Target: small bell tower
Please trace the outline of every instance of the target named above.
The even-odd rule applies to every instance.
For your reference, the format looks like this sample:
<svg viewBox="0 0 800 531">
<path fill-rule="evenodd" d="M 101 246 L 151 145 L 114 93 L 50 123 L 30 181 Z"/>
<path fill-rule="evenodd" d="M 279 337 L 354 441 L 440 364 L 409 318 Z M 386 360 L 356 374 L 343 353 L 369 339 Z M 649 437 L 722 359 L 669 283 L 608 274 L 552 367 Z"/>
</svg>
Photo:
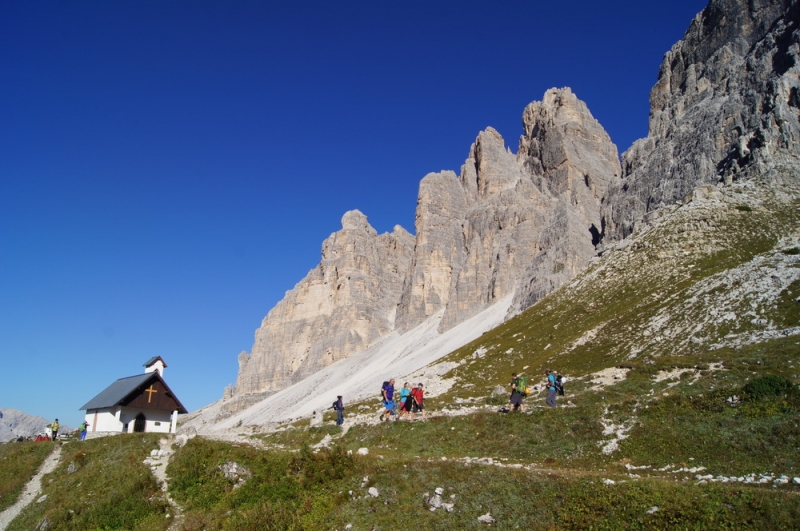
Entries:
<svg viewBox="0 0 800 531">
<path fill-rule="evenodd" d="M 150 359 L 144 364 L 145 370 L 144 369 L 145 374 L 154 372 L 158 372 L 163 379 L 164 370 L 167 366 L 163 359 L 159 355 Z"/>
</svg>

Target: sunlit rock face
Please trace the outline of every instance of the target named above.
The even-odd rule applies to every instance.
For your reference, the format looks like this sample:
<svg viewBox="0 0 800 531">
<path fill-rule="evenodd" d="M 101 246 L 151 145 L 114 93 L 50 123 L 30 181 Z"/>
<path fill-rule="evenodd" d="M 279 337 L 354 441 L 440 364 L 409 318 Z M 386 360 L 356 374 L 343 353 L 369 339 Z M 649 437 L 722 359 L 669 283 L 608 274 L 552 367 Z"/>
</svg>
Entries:
<svg viewBox="0 0 800 531">
<path fill-rule="evenodd" d="M 441 310 L 445 312 L 439 330 L 446 330 L 510 294 L 515 294 L 515 311 L 527 307 L 574 276 L 595 254 L 595 246 L 602 230 L 600 199 L 620 172 L 617 150 L 604 130 L 570 89 L 550 89 L 541 101 L 530 104 L 523 113 L 524 134 L 520 140 L 518 154 L 511 154 L 497 130 L 489 128 L 479 134 L 458 177 L 452 172 L 430 174 L 421 182 L 416 219 L 417 242 L 411 271 L 398 314 L 398 325 L 406 328 Z"/>
<path fill-rule="evenodd" d="M 665 56 L 651 99 L 649 136 L 634 143 L 619 162 L 616 146 L 586 107 L 569 89 L 553 89 L 524 109 L 518 152 L 512 153 L 499 133 L 490 127 L 479 133 L 459 174 L 449 171 L 428 174 L 420 183 L 413 236 L 398 226 L 391 234 L 377 235 L 360 211 L 346 213 L 341 228 L 323 243 L 322 262 L 269 313 L 257 332 L 252 354 L 242 352 L 237 386 L 226 390 L 224 411 L 236 411 L 340 359 L 362 351 L 392 333 L 403 333 L 430 317 L 440 317 L 439 330 L 446 331 L 494 303 L 513 295 L 511 314 L 523 310 L 575 277 L 610 243 L 626 237 L 664 206 L 683 201 L 701 186 L 722 186 L 735 180 L 755 177 L 776 183 L 800 176 L 800 0 L 714 0 L 694 19 L 684 37 Z"/>
<path fill-rule="evenodd" d="M 378 235 L 361 212 L 351 210 L 342 217 L 342 228 L 323 243 L 321 263 L 269 313 L 257 331 L 252 353 L 240 353 L 238 383 L 226 392 L 227 409 L 232 412 L 253 403 L 338 360 L 364 350 L 393 331 L 404 332 L 441 311 L 440 331 L 447 330 L 508 295 L 518 295 L 513 312 L 529 305 L 573 277 L 595 254 L 594 245 L 601 229 L 600 198 L 620 173 L 616 147 L 580 100 L 568 89 L 552 89 L 525 110 L 519 154 L 510 153 L 499 133 L 490 127 L 479 134 L 459 175 L 449 171 L 429 174 L 420 182 L 414 237 L 399 226 L 390 234 Z"/>
<path fill-rule="evenodd" d="M 231 398 L 237 404 L 230 407 L 235 410 L 271 394 L 338 360 L 365 349 L 394 329 L 395 315 L 403 284 L 410 265 L 415 238 L 399 225 L 390 233 L 378 235 L 361 212 L 354 210 L 346 213 L 342 219 L 342 229 L 334 233 L 322 244 L 322 261 L 270 311 L 255 334 L 255 342 L 251 354 L 244 352 L 239 355 L 239 373 Z"/>
<path fill-rule="evenodd" d="M 785 178 L 771 170 L 777 162 L 793 159 L 800 149 L 798 128 L 800 61 L 800 3 L 796 0 L 713 0 L 692 22 L 684 37 L 665 55 L 656 84 L 652 90 L 649 136 L 635 143 L 623 156 L 623 180 L 611 188 L 605 201 L 607 230 L 611 239 L 620 239 L 630 234 L 647 213 L 682 200 L 695 188 L 704 184 L 724 184 L 753 175 L 776 179 Z"/>
</svg>

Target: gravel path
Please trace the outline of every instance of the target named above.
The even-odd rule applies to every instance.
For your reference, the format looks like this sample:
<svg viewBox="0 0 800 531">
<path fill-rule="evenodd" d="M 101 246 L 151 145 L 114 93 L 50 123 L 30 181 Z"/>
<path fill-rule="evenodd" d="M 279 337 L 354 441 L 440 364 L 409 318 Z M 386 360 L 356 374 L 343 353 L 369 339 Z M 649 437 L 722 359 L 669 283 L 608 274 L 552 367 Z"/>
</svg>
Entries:
<svg viewBox="0 0 800 531">
<path fill-rule="evenodd" d="M 168 491 L 169 484 L 166 469 L 173 454 L 172 445 L 174 441 L 174 436 L 167 438 L 162 438 L 159 442 L 159 448 L 152 451 L 150 457 L 144 460 L 144 464 L 149 465 L 153 474 L 172 509 L 172 514 L 168 516 L 173 519 L 169 531 L 177 531 L 180 527 L 183 520 L 183 512 L 180 506 L 173 500 Z"/>
<path fill-rule="evenodd" d="M 26 486 L 22 494 L 18 499 L 13 506 L 0 513 L 0 531 L 4 531 L 14 518 L 41 493 L 41 480 L 44 475 L 54 470 L 60 459 L 62 448 L 61 444 L 57 444 L 52 452 L 45 460 L 37 473 L 31 479 Z"/>
</svg>

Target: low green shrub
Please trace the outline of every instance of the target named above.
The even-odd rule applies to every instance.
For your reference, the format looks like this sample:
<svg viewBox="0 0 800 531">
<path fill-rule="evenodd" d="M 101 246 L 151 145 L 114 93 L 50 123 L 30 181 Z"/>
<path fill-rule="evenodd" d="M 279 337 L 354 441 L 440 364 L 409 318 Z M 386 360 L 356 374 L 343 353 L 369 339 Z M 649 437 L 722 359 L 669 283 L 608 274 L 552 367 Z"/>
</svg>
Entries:
<svg viewBox="0 0 800 531">
<path fill-rule="evenodd" d="M 304 488 L 313 485 L 319 485 L 331 480 L 336 480 L 345 477 L 353 468 L 353 460 L 352 455 L 348 455 L 340 446 L 332 449 L 325 448 L 316 453 L 312 452 L 309 446 L 304 446 L 288 465 L 288 470 L 300 483 Z"/>
<path fill-rule="evenodd" d="M 742 387 L 742 393 L 745 400 L 755 401 L 767 398 L 780 397 L 788 397 L 795 398 L 799 393 L 797 387 L 789 379 L 776 375 L 770 375 L 757 378 Z"/>
<path fill-rule="evenodd" d="M 251 446 L 233 446 L 226 443 L 194 438 L 177 451 L 167 471 L 171 478 L 170 493 L 185 509 L 184 530 L 212 529 L 230 531 L 270 529 L 309 529 L 311 522 L 325 523 L 325 517 L 337 502 L 338 497 L 331 486 L 353 473 L 355 463 L 353 457 L 340 448 L 323 449 L 315 453 L 306 445 L 298 452 L 259 449 Z M 225 477 L 222 466 L 236 464 L 241 473 L 238 477 Z"/>
</svg>

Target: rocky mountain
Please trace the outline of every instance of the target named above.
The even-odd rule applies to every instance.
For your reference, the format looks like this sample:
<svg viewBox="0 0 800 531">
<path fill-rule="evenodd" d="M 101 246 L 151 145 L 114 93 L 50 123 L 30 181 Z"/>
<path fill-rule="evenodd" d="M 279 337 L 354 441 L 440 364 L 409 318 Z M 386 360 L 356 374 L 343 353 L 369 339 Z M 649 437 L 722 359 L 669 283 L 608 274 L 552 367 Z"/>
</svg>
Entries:
<svg viewBox="0 0 800 531">
<path fill-rule="evenodd" d="M 323 242 L 321 263 L 313 270 L 271 310 L 257 331 L 252 353 L 242 352 L 239 356 L 239 372 L 235 388 L 229 389 L 226 407 L 229 411 L 237 411 L 337 361 L 368 348 L 394 329 L 397 307 L 404 280 L 410 267 L 414 237 L 398 225 L 392 233 L 379 235 L 360 211 L 350 211 L 342 217 L 342 229 Z"/>
<path fill-rule="evenodd" d="M 21 437 L 31 437 L 45 432 L 45 428 L 51 424 L 53 420 L 47 420 L 42 417 L 28 414 L 19 410 L 8 408 L 0 409 L 2 416 L 0 419 L 0 442 L 6 442 Z M 62 433 L 74 430 L 63 425 Z"/>
<path fill-rule="evenodd" d="M 519 154 L 511 154 L 499 133 L 490 127 L 479 134 L 459 175 L 449 171 L 427 175 L 420 183 L 414 237 L 398 225 L 391 234 L 378 235 L 361 212 L 351 210 L 342 219 L 342 230 L 331 235 L 323 244 L 321 263 L 268 314 L 258 331 L 252 353 L 240 353 L 237 384 L 226 391 L 227 412 L 239 411 L 337 361 L 363 351 L 395 331 L 406 332 L 442 310 L 439 331 L 444 332 L 507 297 L 516 295 L 514 312 L 526 307 L 573 277 L 595 256 L 602 220 L 599 200 L 620 174 L 617 149 L 584 104 L 568 89 L 552 89 L 525 110 Z"/>
<path fill-rule="evenodd" d="M 479 134 L 458 177 L 452 171 L 427 175 L 421 183 L 416 216 L 416 242 L 414 258 L 398 310 L 398 322 L 401 330 L 410 328 L 441 309 L 445 311 L 439 330 L 444 331 L 510 294 L 516 294 L 517 308 L 525 308 L 581 271 L 594 255 L 601 222 L 600 199 L 608 187 L 619 175 L 617 149 L 584 104 L 568 89 L 551 89 L 541 101 L 530 104 L 522 116 L 525 133 L 521 138 L 519 153 L 515 156 L 507 150 L 499 133 L 490 127 Z"/>
<path fill-rule="evenodd" d="M 638 141 L 619 159 L 615 145 L 587 108 L 569 89 L 552 89 L 525 109 L 518 153 L 510 153 L 499 133 L 490 127 L 478 135 L 459 174 L 450 171 L 428 174 L 419 185 L 414 237 L 398 226 L 391 234 L 377 235 L 361 212 L 346 213 L 340 230 L 323 243 L 322 262 L 269 313 L 257 333 L 252 353 L 242 353 L 236 386 L 226 390 L 224 413 L 234 413 L 339 360 L 364 352 L 393 334 L 404 334 L 436 317 L 440 334 L 511 296 L 508 317 L 527 309 L 586 269 L 596 256 L 611 249 L 615 242 L 649 226 L 668 206 L 689 200 L 700 186 L 724 186 L 756 177 L 778 187 L 796 179 L 798 162 L 800 128 L 798 0 L 713 0 L 693 21 L 685 36 L 665 56 L 652 97 L 649 137 Z"/>
<path fill-rule="evenodd" d="M 623 179 L 612 185 L 604 202 L 607 231 L 612 240 L 622 238 L 632 233 L 647 213 L 682 200 L 697 186 L 731 182 L 753 176 L 769 179 L 779 186 L 780 175 L 774 171 L 775 164 L 800 152 L 800 71 L 799 46 L 800 4 L 795 0 L 713 0 L 692 22 L 684 37 L 665 55 L 656 84 L 651 93 L 651 111 L 648 137 L 637 141 L 623 156 Z"/>
</svg>

